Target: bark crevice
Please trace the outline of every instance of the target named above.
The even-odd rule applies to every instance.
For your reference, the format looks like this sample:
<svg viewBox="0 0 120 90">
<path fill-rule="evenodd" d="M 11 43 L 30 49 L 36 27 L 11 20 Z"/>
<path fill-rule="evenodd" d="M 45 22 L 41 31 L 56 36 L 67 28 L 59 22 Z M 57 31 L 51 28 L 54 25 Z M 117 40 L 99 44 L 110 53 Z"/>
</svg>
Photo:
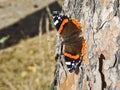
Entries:
<svg viewBox="0 0 120 90">
<path fill-rule="evenodd" d="M 101 75 L 101 80 L 102 78 L 101 82 L 102 80 L 102 90 L 104 90 L 105 87 L 106 89 L 106 85 L 104 73 L 102 72 L 103 70 L 103 60 L 105 60 L 105 57 L 102 53 L 99 58 L 99 71 Z"/>
</svg>

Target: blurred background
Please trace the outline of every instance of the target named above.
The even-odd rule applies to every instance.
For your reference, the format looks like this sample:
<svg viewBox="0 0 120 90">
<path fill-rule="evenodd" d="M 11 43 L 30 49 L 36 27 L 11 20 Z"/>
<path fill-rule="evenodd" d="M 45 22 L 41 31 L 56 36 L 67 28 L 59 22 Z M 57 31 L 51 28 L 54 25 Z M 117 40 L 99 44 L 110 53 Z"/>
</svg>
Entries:
<svg viewBox="0 0 120 90">
<path fill-rule="evenodd" d="M 56 32 L 53 25 L 52 26 L 51 12 L 54 11 L 61 11 L 61 5 L 63 4 L 63 0 L 0 0 L 0 90 L 49 90 L 51 84 L 53 79 L 55 66 L 55 61 L 54 57 L 56 40 Z"/>
</svg>

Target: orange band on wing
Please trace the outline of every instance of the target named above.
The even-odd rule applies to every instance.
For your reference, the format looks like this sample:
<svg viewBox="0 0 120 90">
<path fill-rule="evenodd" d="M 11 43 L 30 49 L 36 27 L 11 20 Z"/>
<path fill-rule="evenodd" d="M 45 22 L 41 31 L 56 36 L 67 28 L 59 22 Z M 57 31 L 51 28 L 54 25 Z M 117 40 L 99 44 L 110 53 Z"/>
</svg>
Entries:
<svg viewBox="0 0 120 90">
<path fill-rule="evenodd" d="M 68 21 L 68 19 L 64 19 L 62 22 L 58 31 L 59 35 L 62 31 L 63 29 L 63 27 Z"/>
<path fill-rule="evenodd" d="M 64 54 L 65 56 L 70 58 L 73 59 L 77 60 L 79 57 L 78 53 L 77 55 L 73 55 L 69 53 L 65 52 Z"/>
<path fill-rule="evenodd" d="M 81 25 L 80 24 L 76 19 L 73 18 L 71 19 L 74 24 L 79 28 L 77 29 L 81 29 Z"/>
<path fill-rule="evenodd" d="M 86 44 L 85 40 L 82 40 L 82 48 L 81 52 L 82 56 L 86 53 Z"/>
</svg>

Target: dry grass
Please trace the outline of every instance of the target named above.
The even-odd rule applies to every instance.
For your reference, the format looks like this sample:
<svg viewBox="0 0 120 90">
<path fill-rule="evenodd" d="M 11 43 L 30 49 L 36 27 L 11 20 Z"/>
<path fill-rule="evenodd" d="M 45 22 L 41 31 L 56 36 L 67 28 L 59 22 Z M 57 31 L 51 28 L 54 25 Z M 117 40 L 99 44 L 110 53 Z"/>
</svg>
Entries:
<svg viewBox="0 0 120 90">
<path fill-rule="evenodd" d="M 47 34 L 41 35 L 41 37 L 38 36 L 30 39 L 22 40 L 21 40 L 19 44 L 13 46 L 0 51 L 0 90 L 49 90 L 50 85 L 52 81 L 54 69 L 55 67 L 54 55 L 55 47 L 55 31 L 51 31 L 50 33 L 49 31 L 49 36 L 50 40 L 48 42 L 48 39 Z"/>
<path fill-rule="evenodd" d="M 53 79 L 54 70 L 55 66 L 54 54 L 55 48 L 55 31 L 49 31 L 49 22 L 47 17 L 46 22 L 46 34 L 42 35 L 42 20 L 40 20 L 39 31 L 39 35 L 33 38 L 25 39 L 21 40 L 18 44 L 7 48 L 0 51 L 0 90 L 49 90 L 51 84 Z M 28 3 L 33 1 L 35 0 L 21 0 L 23 1 L 17 0 L 6 0 L 3 2 L 1 2 L 0 6 L 0 10 L 1 10 L 8 7 L 22 5 L 22 3 Z M 62 0 L 60 0 L 59 2 L 61 5 L 62 1 Z"/>
</svg>

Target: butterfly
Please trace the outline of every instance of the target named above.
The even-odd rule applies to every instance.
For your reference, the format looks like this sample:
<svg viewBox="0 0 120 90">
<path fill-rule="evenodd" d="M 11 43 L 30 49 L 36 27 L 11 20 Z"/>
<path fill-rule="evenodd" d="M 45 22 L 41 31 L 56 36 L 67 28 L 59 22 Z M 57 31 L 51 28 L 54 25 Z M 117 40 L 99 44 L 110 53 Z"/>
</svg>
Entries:
<svg viewBox="0 0 120 90">
<path fill-rule="evenodd" d="M 75 19 L 74 18 L 70 18 L 67 16 L 58 12 L 59 11 L 54 11 L 53 13 L 53 17 L 55 28 L 56 26 L 57 31 L 60 35 L 62 37 L 62 41 L 64 45 L 64 53 L 65 63 L 67 67 L 69 72 L 72 72 L 76 70 L 76 68 L 81 61 L 81 57 L 84 55 L 86 47 L 86 44 L 84 39 L 82 35 L 82 32 L 80 23 Z"/>
</svg>

